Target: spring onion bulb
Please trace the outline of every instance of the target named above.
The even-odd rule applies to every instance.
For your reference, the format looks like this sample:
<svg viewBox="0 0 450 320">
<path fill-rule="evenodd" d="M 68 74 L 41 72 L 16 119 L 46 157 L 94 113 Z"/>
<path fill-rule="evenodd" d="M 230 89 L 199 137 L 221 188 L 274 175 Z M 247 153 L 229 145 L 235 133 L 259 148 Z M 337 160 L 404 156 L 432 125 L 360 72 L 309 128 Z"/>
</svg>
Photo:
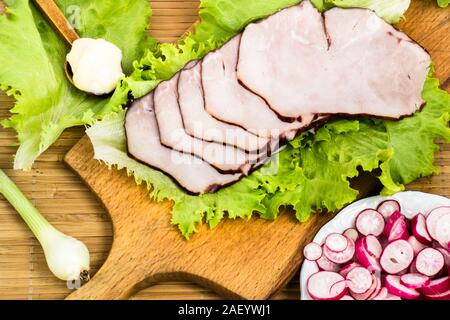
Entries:
<svg viewBox="0 0 450 320">
<path fill-rule="evenodd" d="M 89 265 L 90 263 L 89 252 L 84 243 L 59 231 L 50 224 L 31 203 L 7 175 L 0 169 L 0 192 L 11 204 L 17 211 L 29 227 L 40 243 L 43 249 L 48 266 L 52 273 L 58 278 L 65 281 L 89 281 Z"/>
</svg>

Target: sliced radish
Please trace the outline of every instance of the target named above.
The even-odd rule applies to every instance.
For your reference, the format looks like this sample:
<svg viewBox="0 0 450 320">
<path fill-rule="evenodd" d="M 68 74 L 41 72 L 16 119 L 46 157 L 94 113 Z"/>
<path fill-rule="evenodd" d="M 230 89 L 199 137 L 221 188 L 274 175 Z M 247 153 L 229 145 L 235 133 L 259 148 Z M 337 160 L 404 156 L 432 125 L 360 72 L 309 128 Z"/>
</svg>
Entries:
<svg viewBox="0 0 450 320">
<path fill-rule="evenodd" d="M 450 215 L 450 206 L 443 206 L 434 209 L 430 212 L 426 219 L 426 225 L 429 235 L 434 239 L 438 241 L 436 233 L 436 229 L 439 221 L 443 216 Z"/>
<path fill-rule="evenodd" d="M 341 267 L 337 264 L 331 261 L 324 255 L 322 255 L 316 262 L 316 263 L 318 267 L 321 271 L 330 271 L 335 272 L 339 270 L 340 268 Z"/>
<path fill-rule="evenodd" d="M 405 219 L 405 216 L 399 212 L 397 211 L 393 213 L 386 222 L 383 232 L 383 233 L 387 238 L 391 232 L 391 230 L 393 226 L 397 220 L 402 218 Z"/>
<path fill-rule="evenodd" d="M 360 267 L 356 267 L 348 273 L 346 279 L 349 280 L 348 285 L 349 290 L 354 293 L 361 294 L 367 292 L 372 286 L 374 280 L 371 273 L 366 268 Z"/>
<path fill-rule="evenodd" d="M 371 235 L 377 236 L 381 235 L 384 229 L 385 225 L 384 217 L 377 211 L 373 209 L 366 209 L 359 213 L 356 219 L 356 229 L 362 234 L 366 236 Z"/>
<path fill-rule="evenodd" d="M 345 296 L 347 291 L 347 285 L 345 279 L 340 275 L 338 273 L 326 271 L 321 271 L 314 274 L 308 279 L 307 284 L 307 289 L 310 296 L 315 300 L 338 300 Z"/>
<path fill-rule="evenodd" d="M 445 277 L 430 281 L 430 283 L 426 286 L 420 289 L 421 293 L 427 296 L 436 295 L 442 294 L 449 290 L 450 290 L 450 277 L 448 276 Z"/>
<path fill-rule="evenodd" d="M 400 279 L 401 283 L 405 286 L 412 289 L 417 289 L 422 288 L 430 284 L 430 278 L 422 274 L 416 273 L 409 273 L 401 276 Z"/>
<path fill-rule="evenodd" d="M 373 297 L 373 300 L 384 300 L 386 299 L 388 295 L 388 291 L 387 288 L 383 287 L 382 287 L 377 295 Z"/>
<path fill-rule="evenodd" d="M 380 292 L 382 288 L 381 277 L 378 275 L 374 275 L 375 283 L 375 289 L 374 289 L 372 294 L 368 297 L 368 300 L 373 300 L 375 296 L 377 296 Z"/>
<path fill-rule="evenodd" d="M 385 285 L 388 291 L 388 292 L 401 298 L 406 299 L 412 300 L 417 299 L 420 297 L 420 293 L 414 289 L 407 288 L 407 287 L 401 284 L 399 276 L 392 275 L 388 275 L 385 279 Z"/>
<path fill-rule="evenodd" d="M 358 239 L 359 235 L 358 231 L 357 230 L 353 228 L 348 228 L 350 229 L 345 230 L 343 234 L 345 236 L 355 241 Z"/>
<path fill-rule="evenodd" d="M 331 261 L 338 264 L 343 264 L 348 262 L 353 259 L 355 252 L 355 244 L 352 239 L 346 238 L 348 243 L 348 244 L 345 250 L 341 252 L 336 252 L 332 251 L 326 246 L 323 247 L 323 251 L 325 256 Z"/>
<path fill-rule="evenodd" d="M 337 253 L 338 252 L 343 252 L 347 247 L 349 242 L 347 237 L 341 234 L 337 233 L 332 233 L 327 236 L 325 241 L 325 245 L 329 250 Z"/>
<path fill-rule="evenodd" d="M 427 230 L 426 223 L 426 219 L 424 215 L 420 214 L 417 214 L 411 221 L 411 226 L 412 232 L 415 238 L 420 242 L 425 245 L 427 245 L 431 244 L 432 240 L 432 239 Z"/>
<path fill-rule="evenodd" d="M 378 259 L 381 256 L 383 248 L 378 238 L 372 235 L 369 235 L 363 238 L 363 244 L 367 252 L 373 257 Z"/>
<path fill-rule="evenodd" d="M 380 261 L 381 266 L 386 273 L 393 274 L 397 274 L 409 267 L 414 258 L 414 254 L 413 250 L 411 246 L 407 241 L 403 240 L 396 240 L 396 241 L 389 243 L 385 248 L 381 256 Z"/>
<path fill-rule="evenodd" d="M 319 244 L 312 242 L 305 246 L 303 252 L 305 259 L 306 259 L 310 261 L 317 261 L 322 255 L 322 248 Z"/>
<path fill-rule="evenodd" d="M 447 267 L 450 267 L 450 252 L 447 250 L 443 248 L 439 247 L 434 249 L 438 250 L 444 257 L 444 262 Z"/>
<path fill-rule="evenodd" d="M 354 298 L 348 295 L 346 295 L 344 296 L 339 300 L 356 300 Z"/>
<path fill-rule="evenodd" d="M 360 294 L 359 293 L 355 293 L 351 291 L 350 292 L 351 296 L 355 298 L 357 300 L 367 300 L 373 295 L 377 288 L 378 284 L 377 280 L 374 274 L 371 275 L 372 279 L 372 284 L 370 288 L 365 292 Z"/>
<path fill-rule="evenodd" d="M 393 295 L 389 293 L 388 294 L 384 300 L 402 300 L 401 298 L 395 295 Z"/>
<path fill-rule="evenodd" d="M 388 242 L 392 242 L 401 239 L 406 240 L 409 238 L 408 227 L 407 222 L 406 222 L 404 217 L 400 217 L 402 218 L 397 219 L 395 223 L 393 225 L 388 237 Z"/>
<path fill-rule="evenodd" d="M 448 291 L 439 294 L 435 294 L 425 295 L 426 298 L 430 300 L 450 300 L 450 290 L 446 290 Z"/>
<path fill-rule="evenodd" d="M 415 236 L 410 236 L 408 239 L 408 243 L 412 246 L 414 253 L 414 255 L 416 255 L 421 251 L 426 248 L 427 248 L 427 246 L 418 241 Z"/>
<path fill-rule="evenodd" d="M 355 251 L 357 260 L 362 266 L 366 268 L 370 271 L 374 271 L 378 272 L 381 271 L 381 266 L 380 268 L 379 260 L 370 255 L 365 248 L 362 238 L 361 238 L 357 240 L 356 245 Z"/>
<path fill-rule="evenodd" d="M 345 279 L 347 277 L 348 273 L 352 270 L 357 267 L 361 267 L 361 265 L 355 262 L 354 262 L 345 266 L 338 271 L 338 273 L 342 275 Z"/>
<path fill-rule="evenodd" d="M 377 208 L 376 210 L 383 215 L 385 219 L 387 219 L 395 212 L 400 212 L 401 210 L 400 204 L 397 201 L 393 200 L 386 200 L 382 202 L 381 202 Z"/>
<path fill-rule="evenodd" d="M 431 277 L 437 275 L 441 271 L 445 264 L 444 257 L 441 252 L 433 248 L 426 248 L 419 252 L 416 258 L 415 265 L 418 272 L 427 276 Z"/>
<path fill-rule="evenodd" d="M 435 231 L 436 235 L 436 239 L 443 247 L 448 249 L 450 245 L 450 214 L 449 214 L 442 216 L 438 221 Z"/>
</svg>

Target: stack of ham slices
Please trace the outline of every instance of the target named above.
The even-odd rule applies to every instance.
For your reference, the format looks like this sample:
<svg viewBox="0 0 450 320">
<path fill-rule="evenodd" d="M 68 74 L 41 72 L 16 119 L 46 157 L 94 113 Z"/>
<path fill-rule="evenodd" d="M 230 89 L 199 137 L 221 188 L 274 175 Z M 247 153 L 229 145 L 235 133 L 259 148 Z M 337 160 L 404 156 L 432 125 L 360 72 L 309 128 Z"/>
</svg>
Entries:
<svg viewBox="0 0 450 320">
<path fill-rule="evenodd" d="M 125 125 L 129 154 L 138 160 L 169 175 L 188 192 L 195 194 L 213 192 L 240 179 L 262 165 L 288 141 L 294 138 L 298 133 L 323 123 L 335 115 L 367 116 L 397 119 L 414 114 L 423 104 L 421 93 L 431 62 L 430 57 L 422 47 L 381 19 L 371 10 L 334 8 L 321 15 L 308 0 L 299 5 L 286 9 L 256 23 L 248 25 L 245 30 L 216 51 L 210 53 L 201 60 L 191 62 L 171 79 L 160 84 L 154 91 L 134 102 L 127 112 Z"/>
</svg>

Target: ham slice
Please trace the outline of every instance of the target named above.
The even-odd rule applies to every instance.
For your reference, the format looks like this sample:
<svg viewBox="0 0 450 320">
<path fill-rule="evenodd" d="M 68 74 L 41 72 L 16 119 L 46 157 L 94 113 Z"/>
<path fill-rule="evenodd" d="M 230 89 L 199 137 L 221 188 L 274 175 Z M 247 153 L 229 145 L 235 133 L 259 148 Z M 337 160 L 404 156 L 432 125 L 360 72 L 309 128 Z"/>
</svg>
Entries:
<svg viewBox="0 0 450 320">
<path fill-rule="evenodd" d="M 202 66 L 202 80 L 205 102 L 205 109 L 214 117 L 224 122 L 237 125 L 261 137 L 278 139 L 280 137 L 286 137 L 291 140 L 298 130 L 310 124 L 314 116 L 306 117 L 303 122 L 295 121 L 291 123 L 283 121 L 272 111 L 264 100 L 241 85 L 238 81 L 236 71 L 241 36 L 239 34 L 218 50 L 210 53 L 203 59 Z M 254 55 L 260 53 L 254 51 Z M 273 77 L 269 77 L 273 82 Z"/>
<path fill-rule="evenodd" d="M 181 71 L 178 83 L 178 100 L 185 130 L 190 135 L 196 138 L 207 141 L 230 145 L 252 153 L 257 152 L 266 147 L 269 141 L 265 138 L 261 138 L 239 127 L 222 122 L 216 119 L 206 112 L 204 105 L 203 89 L 201 79 L 201 63 L 196 63 L 194 66 L 190 66 Z"/>
<path fill-rule="evenodd" d="M 178 152 L 163 146 L 160 141 L 158 128 L 153 107 L 153 93 L 152 93 L 134 102 L 126 114 L 125 126 L 127 137 L 127 144 L 129 153 L 140 161 L 167 174 L 177 181 L 181 187 L 194 194 L 199 194 L 216 191 L 218 188 L 236 181 L 243 175 L 237 174 L 221 174 L 210 165 L 204 161 L 191 155 Z"/>
<path fill-rule="evenodd" d="M 195 155 L 204 160 L 220 171 L 225 173 L 242 171 L 246 175 L 254 164 L 259 162 L 259 154 L 248 154 L 241 150 L 234 147 L 217 143 L 204 141 L 193 137 L 187 134 L 183 125 L 183 121 L 178 103 L 178 86 L 179 72 L 171 79 L 162 83 L 155 89 L 154 96 L 154 108 L 159 129 L 160 140 L 163 145 L 172 149 L 189 154 Z"/>
<path fill-rule="evenodd" d="M 245 86 L 265 99 L 272 109 L 284 117 L 296 117 L 308 114 L 336 114 L 367 115 L 397 119 L 415 113 L 422 105 L 421 91 L 431 63 L 430 57 L 425 50 L 406 36 L 381 19 L 373 11 L 361 9 L 344 9 L 336 8 L 326 11 L 323 16 L 306 0 L 299 5 L 286 9 L 260 22 L 247 26 L 242 36 L 237 70 L 239 79 Z"/>
</svg>

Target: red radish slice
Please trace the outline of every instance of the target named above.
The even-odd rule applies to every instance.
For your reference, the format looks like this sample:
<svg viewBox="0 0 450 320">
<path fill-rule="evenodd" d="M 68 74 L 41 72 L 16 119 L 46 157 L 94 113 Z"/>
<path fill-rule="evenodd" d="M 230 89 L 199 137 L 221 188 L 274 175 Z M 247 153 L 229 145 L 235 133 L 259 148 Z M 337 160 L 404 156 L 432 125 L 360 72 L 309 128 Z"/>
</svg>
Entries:
<svg viewBox="0 0 450 320">
<path fill-rule="evenodd" d="M 416 264 L 415 266 L 416 262 L 415 259 L 414 259 L 409 268 L 408 273 L 419 273 L 416 268 Z"/>
<path fill-rule="evenodd" d="M 369 235 L 364 238 L 363 239 L 363 243 L 366 250 L 371 256 L 378 259 L 381 256 L 383 248 L 378 238 L 372 235 Z"/>
<path fill-rule="evenodd" d="M 444 262 L 447 267 L 450 267 L 450 252 L 447 250 L 443 248 L 439 247 L 434 249 L 438 250 L 444 257 Z"/>
<path fill-rule="evenodd" d="M 306 259 L 310 261 L 317 261 L 322 255 L 322 248 L 319 244 L 312 242 L 305 246 L 303 252 L 305 259 Z"/>
<path fill-rule="evenodd" d="M 355 300 L 355 299 L 348 295 L 346 295 L 344 296 L 339 300 Z"/>
<path fill-rule="evenodd" d="M 444 266 L 445 263 L 443 254 L 437 250 L 433 248 L 426 248 L 419 252 L 416 258 L 416 262 L 415 263 L 417 271 L 427 276 L 431 277 L 438 274 Z"/>
<path fill-rule="evenodd" d="M 348 273 L 352 270 L 357 267 L 361 267 L 361 265 L 357 263 L 354 262 L 347 265 L 340 269 L 338 273 L 342 275 L 345 279 L 347 277 Z"/>
<path fill-rule="evenodd" d="M 377 281 L 375 275 L 372 274 L 372 284 L 370 288 L 364 293 L 360 294 L 350 291 L 351 296 L 357 300 L 368 300 L 370 296 L 372 296 L 376 290 L 378 283 L 377 285 Z"/>
<path fill-rule="evenodd" d="M 381 267 L 378 260 L 370 255 L 365 248 L 362 238 L 359 238 L 356 243 L 356 247 L 355 251 L 357 260 L 362 266 L 366 268 L 370 271 L 374 271 L 378 272 L 381 271 Z"/>
<path fill-rule="evenodd" d="M 448 214 L 439 219 L 435 230 L 436 235 L 436 239 L 443 247 L 448 249 L 450 245 L 450 214 Z"/>
<path fill-rule="evenodd" d="M 357 217 L 356 222 L 356 229 L 362 234 L 366 236 L 371 234 L 372 235 L 377 236 L 381 235 L 384 229 L 385 225 L 384 217 L 377 211 L 372 209 L 366 209 L 361 212 Z"/>
<path fill-rule="evenodd" d="M 431 244 L 432 240 L 432 239 L 427 230 L 426 223 L 426 219 L 424 215 L 420 214 L 417 214 L 411 221 L 411 226 L 412 232 L 415 238 L 420 242 L 425 245 L 427 245 Z"/>
<path fill-rule="evenodd" d="M 429 296 L 442 294 L 449 290 L 450 290 L 450 277 L 448 276 L 446 277 L 445 277 L 430 281 L 429 285 L 426 286 L 420 289 L 420 292 L 425 295 Z"/>
<path fill-rule="evenodd" d="M 349 228 L 342 234 L 345 236 L 355 241 L 358 239 L 359 235 L 358 231 L 357 230 L 353 228 Z"/>
<path fill-rule="evenodd" d="M 412 289 L 408 288 L 400 283 L 400 276 L 388 275 L 385 279 L 385 285 L 388 290 L 388 292 L 401 298 L 406 299 L 412 300 L 417 299 L 420 297 L 420 293 L 414 289 Z"/>
<path fill-rule="evenodd" d="M 374 280 L 371 273 L 365 268 L 361 267 L 356 267 L 348 273 L 346 279 L 349 280 L 348 285 L 349 290 L 354 293 L 361 294 L 367 292 L 372 286 Z"/>
<path fill-rule="evenodd" d="M 348 262 L 353 259 L 353 257 L 355 253 L 355 244 L 352 239 L 346 238 L 348 243 L 347 247 L 344 251 L 340 252 L 336 252 L 332 251 L 326 246 L 324 246 L 323 251 L 324 255 L 331 261 L 338 264 L 343 264 Z"/>
<path fill-rule="evenodd" d="M 308 279 L 307 284 L 307 289 L 310 296 L 315 300 L 338 300 L 345 296 L 347 291 L 346 282 L 344 278 L 340 275 L 338 273 L 325 271 L 321 271 L 314 274 Z"/>
<path fill-rule="evenodd" d="M 414 255 L 416 255 L 421 251 L 426 248 L 427 248 L 427 246 L 418 241 L 415 236 L 410 236 L 408 239 L 408 243 L 412 246 L 414 253 Z"/>
<path fill-rule="evenodd" d="M 379 204 L 379 205 L 376 210 L 383 215 L 385 219 L 389 218 L 394 212 L 400 212 L 401 210 L 400 204 L 397 201 L 393 200 L 386 200 Z"/>
<path fill-rule="evenodd" d="M 347 247 L 349 242 L 347 237 L 341 234 L 336 233 L 332 233 L 327 236 L 325 241 L 325 245 L 330 251 L 337 252 L 343 252 Z"/>
<path fill-rule="evenodd" d="M 388 237 L 388 242 L 392 242 L 401 239 L 406 240 L 409 238 L 408 227 L 408 226 L 404 218 L 399 218 L 394 224 Z"/>
<path fill-rule="evenodd" d="M 439 294 L 429 295 L 425 295 L 427 299 L 432 300 L 450 300 L 450 290 L 446 290 L 448 291 Z"/>
<path fill-rule="evenodd" d="M 409 274 L 402 275 L 400 278 L 401 283 L 408 288 L 415 289 L 423 288 L 424 287 L 430 284 L 430 278 L 422 274 L 416 273 L 407 273 Z"/>
<path fill-rule="evenodd" d="M 388 292 L 387 288 L 383 287 L 382 287 L 377 295 L 373 297 L 373 300 L 386 300 L 386 299 L 388 296 Z"/>
<path fill-rule="evenodd" d="M 393 295 L 389 293 L 388 294 L 384 300 L 402 300 L 401 298 L 395 295 Z"/>
<path fill-rule="evenodd" d="M 436 229 L 439 221 L 443 216 L 450 215 L 450 206 L 443 206 L 434 209 L 430 212 L 426 219 L 426 225 L 428 232 L 432 238 L 438 241 L 436 233 Z"/>
<path fill-rule="evenodd" d="M 393 213 L 386 222 L 385 227 L 383 231 L 383 234 L 387 237 L 388 237 L 394 224 L 397 220 L 402 218 L 405 219 L 405 216 L 399 212 L 397 211 Z"/>
<path fill-rule="evenodd" d="M 409 267 L 414 258 L 414 254 L 413 250 L 411 246 L 407 241 L 403 240 L 396 240 L 396 241 L 389 243 L 385 248 L 381 256 L 380 261 L 381 266 L 386 273 L 393 274 L 397 274 Z"/>
<path fill-rule="evenodd" d="M 378 274 L 377 276 L 374 275 L 375 280 L 376 284 L 375 289 L 372 294 L 368 297 L 368 300 L 373 300 L 380 292 L 382 288 L 381 278 Z"/>
<path fill-rule="evenodd" d="M 330 271 L 335 272 L 339 270 L 340 268 L 341 267 L 337 264 L 331 261 L 324 255 L 322 255 L 316 262 L 316 263 L 318 267 L 321 271 Z"/>
</svg>

